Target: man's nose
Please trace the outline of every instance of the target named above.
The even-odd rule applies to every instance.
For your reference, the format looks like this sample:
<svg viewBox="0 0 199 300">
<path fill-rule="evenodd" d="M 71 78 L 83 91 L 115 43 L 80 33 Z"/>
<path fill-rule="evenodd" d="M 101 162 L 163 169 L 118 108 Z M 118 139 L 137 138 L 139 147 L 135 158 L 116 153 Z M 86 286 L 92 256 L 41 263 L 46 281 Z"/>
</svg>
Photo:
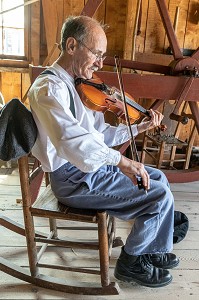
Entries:
<svg viewBox="0 0 199 300">
<path fill-rule="evenodd" d="M 103 66 L 103 59 L 101 58 L 97 60 L 96 59 L 95 63 L 98 67 L 100 70 Z"/>
</svg>

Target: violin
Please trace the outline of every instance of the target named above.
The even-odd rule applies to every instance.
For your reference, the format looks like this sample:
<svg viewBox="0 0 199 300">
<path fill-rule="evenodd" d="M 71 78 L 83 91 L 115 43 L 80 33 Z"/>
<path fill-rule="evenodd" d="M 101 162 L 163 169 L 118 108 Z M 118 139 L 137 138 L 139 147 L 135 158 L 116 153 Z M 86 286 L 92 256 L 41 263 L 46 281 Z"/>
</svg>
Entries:
<svg viewBox="0 0 199 300">
<path fill-rule="evenodd" d="M 87 79 L 77 78 L 75 81 L 76 89 L 84 105 L 90 109 L 96 111 L 100 111 L 104 113 L 108 110 L 112 112 L 119 118 L 123 120 L 127 120 L 126 119 L 124 108 L 124 104 L 122 98 L 121 92 L 115 87 L 110 87 L 104 83 L 101 79 L 94 74 L 93 78 L 89 80 Z M 125 92 L 125 96 L 127 104 L 127 109 L 131 125 L 141 117 L 141 113 L 150 118 L 149 112 L 139 104 L 135 102 L 132 96 Z"/>
<path fill-rule="evenodd" d="M 140 117 L 141 113 L 150 118 L 149 110 L 148 111 L 140 105 L 134 101 L 133 97 L 127 93 L 122 88 L 120 92 L 116 87 L 110 87 L 103 82 L 102 82 L 100 78 L 93 74 L 93 78 L 89 80 L 88 79 L 76 78 L 75 83 L 76 89 L 79 95 L 81 100 L 85 106 L 92 110 L 96 111 L 100 111 L 104 113 L 108 110 L 112 112 L 119 118 L 127 122 L 131 137 L 130 144 L 131 149 L 132 157 L 134 157 L 133 152 L 135 153 L 135 160 L 139 161 L 139 158 L 134 139 L 131 129 L 131 124 L 135 123 Z M 137 177 L 138 188 L 146 191 L 143 185 L 141 177 Z M 160 125 L 160 130 L 165 130 L 165 125 Z"/>
</svg>

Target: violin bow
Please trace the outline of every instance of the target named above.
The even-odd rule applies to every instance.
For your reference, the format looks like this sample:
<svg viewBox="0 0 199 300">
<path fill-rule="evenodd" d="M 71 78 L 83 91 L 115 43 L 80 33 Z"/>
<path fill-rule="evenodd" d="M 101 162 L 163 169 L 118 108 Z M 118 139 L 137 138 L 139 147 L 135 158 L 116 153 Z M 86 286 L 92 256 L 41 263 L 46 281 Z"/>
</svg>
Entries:
<svg viewBox="0 0 199 300">
<path fill-rule="evenodd" d="M 115 56 L 114 55 L 115 63 L 118 79 L 121 95 L 122 100 L 124 105 L 125 119 L 126 117 L 127 126 L 129 131 L 130 143 L 130 147 L 131 151 L 132 159 L 138 161 L 136 162 L 140 162 L 140 161 L 136 145 L 134 136 L 133 135 L 130 120 L 127 107 L 127 103 L 125 94 L 124 89 L 123 79 L 122 75 L 122 71 L 121 62 L 119 56 Z M 137 180 L 138 188 L 140 189 L 144 189 L 145 191 L 145 188 L 143 184 L 142 179 L 140 176 L 136 176 Z"/>
</svg>

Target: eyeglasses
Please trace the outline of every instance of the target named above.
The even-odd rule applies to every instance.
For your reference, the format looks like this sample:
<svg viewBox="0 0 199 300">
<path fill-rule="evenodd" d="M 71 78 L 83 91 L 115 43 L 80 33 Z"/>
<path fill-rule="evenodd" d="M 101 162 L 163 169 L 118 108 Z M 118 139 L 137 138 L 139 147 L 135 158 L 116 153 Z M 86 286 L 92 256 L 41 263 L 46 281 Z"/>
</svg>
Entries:
<svg viewBox="0 0 199 300">
<path fill-rule="evenodd" d="M 100 60 L 104 61 L 105 60 L 107 56 L 106 55 L 102 55 L 98 53 L 96 53 L 88 47 L 81 41 L 78 40 L 78 42 L 84 46 L 86 48 L 96 57 L 96 61 L 100 61 Z"/>
</svg>

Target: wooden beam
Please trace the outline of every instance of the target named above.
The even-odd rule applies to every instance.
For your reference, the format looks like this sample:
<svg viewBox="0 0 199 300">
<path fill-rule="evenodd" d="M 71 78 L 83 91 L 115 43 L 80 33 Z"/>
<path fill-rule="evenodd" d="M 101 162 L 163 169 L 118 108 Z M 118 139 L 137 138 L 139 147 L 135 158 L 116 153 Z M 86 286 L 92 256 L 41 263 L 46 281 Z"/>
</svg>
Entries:
<svg viewBox="0 0 199 300">
<path fill-rule="evenodd" d="M 20 7 L 24 7 L 38 1 L 41 1 L 39 0 L 30 0 L 26 2 L 25 3 L 14 7 L 10 9 L 6 10 L 0 12 L 0 15 L 7 13 Z"/>
<path fill-rule="evenodd" d="M 86 15 L 90 17 L 94 17 L 93 16 L 97 10 L 99 6 L 100 6 L 103 1 L 104 0 L 88 0 L 81 13 L 81 15 Z"/>
<path fill-rule="evenodd" d="M 182 90 L 189 78 L 182 76 L 172 76 L 166 75 L 166 76 L 150 74 L 151 75 L 146 75 L 131 73 L 133 74 L 127 73 L 123 73 L 124 87 L 126 92 L 127 92 L 131 95 L 136 99 L 142 98 L 151 99 L 166 99 L 171 100 L 169 99 L 177 100 L 179 97 Z M 119 87 L 118 85 L 117 72 L 112 72 L 100 71 L 96 73 L 107 85 Z M 199 78 L 194 78 L 194 83 L 193 81 L 192 87 L 188 93 L 185 101 L 194 102 L 199 102 Z"/>
<path fill-rule="evenodd" d="M 123 54 L 124 59 L 132 59 L 132 53 L 133 33 L 134 24 L 135 14 L 136 1 L 132 0 L 128 0 L 127 4 L 126 15 L 125 33 L 124 48 L 124 56 Z"/>
<path fill-rule="evenodd" d="M 28 61 L 16 60 L 2 59 L 4 60 L 0 60 L 0 68 L 1 72 L 4 68 L 10 68 L 14 69 L 19 68 L 27 68 L 29 67 L 29 63 Z"/>
</svg>

